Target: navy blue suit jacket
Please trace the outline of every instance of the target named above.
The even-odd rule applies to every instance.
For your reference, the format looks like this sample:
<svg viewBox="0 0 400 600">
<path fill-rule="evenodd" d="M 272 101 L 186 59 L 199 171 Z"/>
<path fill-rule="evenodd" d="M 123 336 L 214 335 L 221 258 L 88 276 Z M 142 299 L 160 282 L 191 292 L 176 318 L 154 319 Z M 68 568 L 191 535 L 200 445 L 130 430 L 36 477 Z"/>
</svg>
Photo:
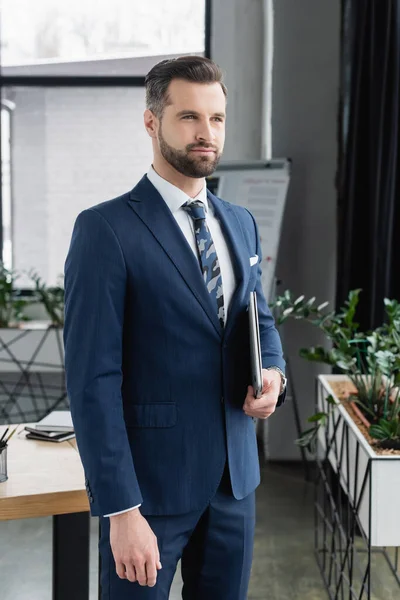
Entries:
<svg viewBox="0 0 400 600">
<path fill-rule="evenodd" d="M 216 311 L 202 278 L 198 261 L 163 199 L 145 176 L 131 192 L 83 211 L 77 216 L 65 265 L 65 320 L 64 335 L 67 388 L 78 446 L 84 468 L 92 515 L 102 515 L 123 510 L 140 503 L 142 514 L 169 515 L 198 510 L 205 506 L 218 487 L 227 456 L 234 497 L 241 500 L 259 485 L 259 466 L 254 422 L 242 409 L 250 379 L 248 308 L 250 290 L 257 290 L 263 365 L 285 367 L 280 340 L 262 291 L 260 264 L 250 265 L 250 256 L 262 256 L 255 220 L 247 210 L 208 194 L 231 251 L 237 286 L 231 302 L 225 329 L 221 331 Z"/>
</svg>

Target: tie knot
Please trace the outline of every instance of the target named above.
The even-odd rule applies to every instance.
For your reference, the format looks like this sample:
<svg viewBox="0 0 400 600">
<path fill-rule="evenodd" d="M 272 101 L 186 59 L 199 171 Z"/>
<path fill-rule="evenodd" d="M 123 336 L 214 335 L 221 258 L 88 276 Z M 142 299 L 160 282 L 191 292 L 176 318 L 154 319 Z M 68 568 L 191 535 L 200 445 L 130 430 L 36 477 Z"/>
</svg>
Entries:
<svg viewBox="0 0 400 600">
<path fill-rule="evenodd" d="M 205 220 L 206 217 L 205 212 L 205 207 L 203 202 L 199 200 L 189 201 L 185 203 L 182 207 L 185 211 L 189 213 L 193 220 Z"/>
</svg>

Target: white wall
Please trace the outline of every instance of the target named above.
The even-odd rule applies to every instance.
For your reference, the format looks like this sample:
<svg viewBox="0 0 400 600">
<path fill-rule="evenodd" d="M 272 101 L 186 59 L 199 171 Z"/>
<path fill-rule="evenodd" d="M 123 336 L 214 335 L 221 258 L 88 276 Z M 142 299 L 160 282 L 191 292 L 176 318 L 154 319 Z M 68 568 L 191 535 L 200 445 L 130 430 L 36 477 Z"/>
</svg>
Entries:
<svg viewBox="0 0 400 600">
<path fill-rule="evenodd" d="M 340 3 L 329 0 L 275 0 L 274 5 L 274 41 L 272 99 L 272 157 L 290 157 L 294 163 L 283 227 L 277 271 L 283 282 L 280 291 L 289 288 L 295 293 L 333 302 L 335 287 L 336 231 L 335 218 L 336 202 L 334 185 L 336 162 L 336 124 L 338 85 Z M 262 93 L 263 53 L 263 0 L 220 0 L 213 3 L 212 56 L 225 69 L 229 95 L 226 150 L 225 159 L 261 158 Z M 293 376 L 292 381 L 300 409 L 303 427 L 314 408 L 314 380 L 317 373 L 325 370 L 322 366 L 311 364 L 298 357 L 299 348 L 325 342 L 319 332 L 304 324 L 290 322 L 280 330 Z M 265 425 L 268 432 L 267 452 L 271 459 L 297 459 L 301 455 L 292 441 L 298 436 L 294 425 L 293 407 L 290 398 Z"/>
<path fill-rule="evenodd" d="M 11 114 L 11 158 L 12 212 L 12 243 L 14 264 L 28 270 L 34 268 L 46 278 L 48 274 L 48 235 L 46 199 L 47 195 L 46 170 L 46 155 L 45 92 L 41 89 L 28 89 L 24 88 L 18 96 L 18 102 L 15 110 Z M 8 96 L 17 99 L 17 95 L 8 90 Z M 23 283 L 22 278 L 17 284 Z"/>
<path fill-rule="evenodd" d="M 131 189 L 146 171 L 151 161 L 152 153 L 151 143 L 143 126 L 144 88 L 16 88 L 9 93 L 16 106 L 12 116 L 13 130 L 12 134 L 13 228 L 13 247 L 14 269 L 27 270 L 33 267 L 48 284 L 55 284 L 63 269 L 75 218 L 83 209 L 121 194 Z M 27 278 L 17 281 L 22 286 L 27 285 Z"/>
<path fill-rule="evenodd" d="M 262 0 L 213 0 L 212 5 L 212 36 L 211 55 L 224 71 L 225 79 L 228 89 L 227 130 L 224 160 L 244 160 L 259 159 L 261 150 L 262 91 L 263 51 L 263 19 Z"/>
</svg>

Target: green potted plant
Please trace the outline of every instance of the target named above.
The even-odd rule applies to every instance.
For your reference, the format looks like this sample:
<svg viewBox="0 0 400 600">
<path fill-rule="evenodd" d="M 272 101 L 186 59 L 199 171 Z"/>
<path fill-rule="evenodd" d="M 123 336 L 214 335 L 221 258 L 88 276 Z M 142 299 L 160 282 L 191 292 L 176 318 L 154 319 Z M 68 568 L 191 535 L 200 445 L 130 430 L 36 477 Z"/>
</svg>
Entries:
<svg viewBox="0 0 400 600">
<path fill-rule="evenodd" d="M 308 419 L 313 426 L 303 433 L 297 443 L 306 446 L 320 465 L 328 461 L 357 513 L 357 519 L 368 539 L 370 547 L 400 547 L 400 513 L 398 506 L 400 471 L 400 420 L 399 411 L 400 357 L 400 304 L 395 300 L 384 299 L 386 316 L 385 323 L 371 331 L 361 331 L 356 319 L 357 307 L 361 290 L 351 290 L 343 307 L 336 311 L 329 311 L 327 302 L 316 306 L 315 298 L 295 297 L 287 290 L 270 305 L 275 311 L 278 324 L 292 318 L 306 321 L 323 332 L 329 342 L 328 347 L 319 346 L 301 349 L 300 354 L 306 359 L 330 365 L 336 373 L 329 375 L 319 375 L 316 390 L 316 412 Z"/>
<path fill-rule="evenodd" d="M 27 316 L 24 315 L 24 310 L 28 301 L 18 298 L 15 288 L 15 283 L 19 276 L 16 271 L 7 269 L 4 265 L 2 261 L 0 261 L 0 329 L 13 328 L 18 327 L 20 322 L 29 320 Z"/>
<path fill-rule="evenodd" d="M 34 292 L 36 298 L 44 306 L 45 310 L 51 321 L 51 327 L 62 328 L 64 324 L 64 289 L 62 283 L 62 276 L 59 277 L 56 286 L 47 286 L 37 272 L 32 269 L 27 273 L 35 285 Z"/>
<path fill-rule="evenodd" d="M 359 330 L 359 325 L 356 321 L 356 311 L 361 290 L 351 290 L 343 307 L 337 312 L 327 310 L 328 302 L 315 306 L 315 298 L 306 300 L 304 296 L 294 298 L 291 292 L 287 290 L 272 303 L 271 307 L 276 311 L 278 325 L 290 318 L 305 320 L 323 331 L 330 343 L 330 350 L 320 346 L 300 349 L 300 355 L 308 360 L 324 363 L 334 367 L 336 371 L 346 374 L 353 385 L 353 390 L 349 394 L 347 399 L 355 412 L 367 428 L 377 447 L 400 450 L 400 304 L 395 300 L 384 299 L 387 321 L 373 331 L 364 332 Z M 309 420 L 314 426 L 302 434 L 297 443 L 313 449 L 319 426 L 326 424 L 327 412 L 314 414 Z M 328 406 L 333 407 L 336 403 L 329 398 Z"/>
</svg>

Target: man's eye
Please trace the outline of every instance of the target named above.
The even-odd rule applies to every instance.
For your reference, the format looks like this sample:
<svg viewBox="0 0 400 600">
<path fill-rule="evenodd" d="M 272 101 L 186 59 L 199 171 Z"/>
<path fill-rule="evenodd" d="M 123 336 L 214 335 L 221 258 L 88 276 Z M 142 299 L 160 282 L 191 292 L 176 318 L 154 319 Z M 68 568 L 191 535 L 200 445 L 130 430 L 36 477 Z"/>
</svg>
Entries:
<svg viewBox="0 0 400 600">
<path fill-rule="evenodd" d="M 187 119 L 193 119 L 196 117 L 193 115 L 186 115 L 182 118 Z"/>
</svg>

